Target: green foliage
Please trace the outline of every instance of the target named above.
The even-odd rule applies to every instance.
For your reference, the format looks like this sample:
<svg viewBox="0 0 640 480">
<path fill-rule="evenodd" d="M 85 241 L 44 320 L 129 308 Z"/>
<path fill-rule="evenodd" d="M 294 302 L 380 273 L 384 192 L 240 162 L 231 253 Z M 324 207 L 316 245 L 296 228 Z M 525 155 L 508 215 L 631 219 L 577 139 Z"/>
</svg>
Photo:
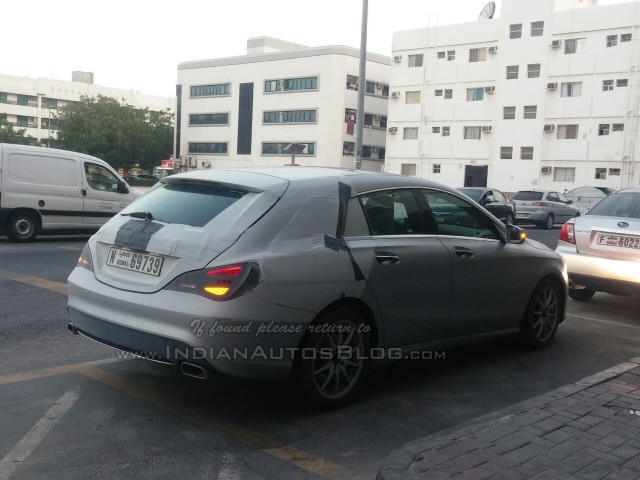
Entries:
<svg viewBox="0 0 640 480">
<path fill-rule="evenodd" d="M 152 112 L 147 109 L 141 110 L 116 99 L 99 95 L 97 98 L 82 96 L 79 102 L 71 103 L 61 109 L 58 114 L 58 130 L 55 146 L 61 148 L 93 155 L 106 161 L 115 168 L 120 167 L 128 168 L 134 166 L 139 166 L 144 169 L 150 169 L 160 164 L 160 160 L 168 158 L 173 149 L 173 134 L 172 115 L 168 112 Z"/>
<path fill-rule="evenodd" d="M 26 134 L 26 129 L 22 129 L 14 130 L 12 125 L 7 121 L 6 116 L 0 115 L 0 143 L 31 145 L 37 145 L 36 139 Z"/>
</svg>

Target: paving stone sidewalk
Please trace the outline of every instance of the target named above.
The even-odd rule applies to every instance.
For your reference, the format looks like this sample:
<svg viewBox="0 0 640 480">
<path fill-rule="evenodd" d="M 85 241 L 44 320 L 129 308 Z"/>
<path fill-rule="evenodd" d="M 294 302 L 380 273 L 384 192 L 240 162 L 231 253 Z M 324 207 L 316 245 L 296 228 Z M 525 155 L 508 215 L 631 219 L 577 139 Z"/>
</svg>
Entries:
<svg viewBox="0 0 640 480">
<path fill-rule="evenodd" d="M 597 480 L 640 479 L 640 356 L 627 362 L 564 387 L 411 443 L 393 452 L 385 461 L 378 472 L 377 480 L 502 479 L 590 479 Z"/>
</svg>

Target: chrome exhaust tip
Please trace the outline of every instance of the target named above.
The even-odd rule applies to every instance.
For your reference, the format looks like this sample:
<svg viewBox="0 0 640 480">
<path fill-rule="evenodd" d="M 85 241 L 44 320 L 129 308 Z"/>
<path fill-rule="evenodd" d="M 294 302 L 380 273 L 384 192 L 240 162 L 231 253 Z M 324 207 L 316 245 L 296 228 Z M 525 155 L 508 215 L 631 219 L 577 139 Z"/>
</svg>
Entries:
<svg viewBox="0 0 640 480">
<path fill-rule="evenodd" d="M 202 379 L 207 379 L 207 373 L 205 369 L 199 365 L 186 362 L 181 362 L 181 372 L 185 375 L 191 377 Z"/>
</svg>

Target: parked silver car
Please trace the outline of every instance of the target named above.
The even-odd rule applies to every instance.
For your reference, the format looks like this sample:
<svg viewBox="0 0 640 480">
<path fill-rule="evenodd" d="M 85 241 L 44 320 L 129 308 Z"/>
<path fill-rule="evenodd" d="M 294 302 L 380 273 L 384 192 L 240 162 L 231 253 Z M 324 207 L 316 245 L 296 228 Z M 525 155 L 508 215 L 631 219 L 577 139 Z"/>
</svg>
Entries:
<svg viewBox="0 0 640 480">
<path fill-rule="evenodd" d="M 512 196 L 511 200 L 515 202 L 516 208 L 516 219 L 518 223 L 532 223 L 537 226 L 549 229 L 553 228 L 554 224 L 561 224 L 574 217 L 580 215 L 579 210 L 563 195 L 555 191 L 537 190 L 522 190 L 517 192 Z"/>
<path fill-rule="evenodd" d="M 351 400 L 360 388 L 372 360 L 384 358 L 401 359 L 409 351 L 440 348 L 482 340 L 492 335 L 518 331 L 530 346 L 538 349 L 550 343 L 564 315 L 567 282 L 561 257 L 537 241 L 526 240 L 524 231 L 501 222 L 459 192 L 435 183 L 411 177 L 311 167 L 194 171 L 169 177 L 107 223 L 89 241 L 68 281 L 69 331 L 151 360 L 180 366 L 184 374 L 204 378 L 211 372 L 261 379 L 282 379 L 293 373 L 311 400 L 321 408 L 335 408 Z"/>
<path fill-rule="evenodd" d="M 612 194 L 606 197 L 593 207 L 583 216 L 569 221 L 562 227 L 556 251 L 561 254 L 566 261 L 570 282 L 569 297 L 579 301 L 589 301 L 597 291 L 623 295 L 640 294 L 640 188 L 629 188 Z"/>
</svg>

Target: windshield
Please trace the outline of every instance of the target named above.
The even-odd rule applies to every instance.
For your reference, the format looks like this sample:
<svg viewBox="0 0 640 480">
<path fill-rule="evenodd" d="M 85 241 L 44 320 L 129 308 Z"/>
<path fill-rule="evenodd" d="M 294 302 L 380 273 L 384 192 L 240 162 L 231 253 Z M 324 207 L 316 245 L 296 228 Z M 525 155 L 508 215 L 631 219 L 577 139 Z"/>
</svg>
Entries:
<svg viewBox="0 0 640 480">
<path fill-rule="evenodd" d="M 543 192 L 531 191 L 520 191 L 513 195 L 512 200 L 528 201 L 537 201 L 542 200 Z"/>
<path fill-rule="evenodd" d="M 586 215 L 592 215 L 618 217 L 631 218 L 640 219 L 640 193 L 630 193 L 617 193 L 606 197 L 586 213 Z"/>
<path fill-rule="evenodd" d="M 470 198 L 475 201 L 479 200 L 484 190 L 480 189 L 464 188 L 457 189 L 462 193 L 466 195 Z"/>
<path fill-rule="evenodd" d="M 213 185 L 181 183 L 166 185 L 150 191 L 120 213 L 125 214 L 131 214 L 137 212 L 148 212 L 154 220 L 166 223 L 174 223 L 200 227 L 205 225 L 231 205 L 244 196 L 247 192 Z"/>
</svg>

